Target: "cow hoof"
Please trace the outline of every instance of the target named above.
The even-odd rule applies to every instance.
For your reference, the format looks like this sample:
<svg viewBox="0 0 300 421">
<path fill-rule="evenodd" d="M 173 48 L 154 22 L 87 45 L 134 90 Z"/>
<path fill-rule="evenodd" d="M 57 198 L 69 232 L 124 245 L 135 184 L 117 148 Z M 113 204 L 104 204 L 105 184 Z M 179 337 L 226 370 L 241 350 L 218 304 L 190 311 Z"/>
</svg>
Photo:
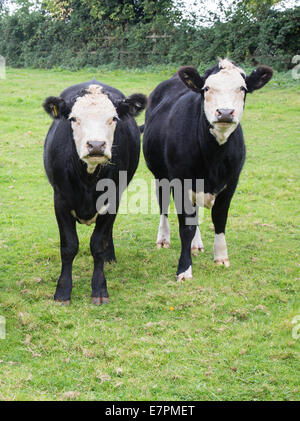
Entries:
<svg viewBox="0 0 300 421">
<path fill-rule="evenodd" d="M 169 242 L 165 240 L 161 240 L 161 241 L 156 243 L 158 249 L 164 248 L 168 249 L 170 248 L 170 244 Z"/>
<path fill-rule="evenodd" d="M 102 304 L 108 304 L 109 302 L 109 298 L 103 297 L 102 300 Z"/>
<path fill-rule="evenodd" d="M 190 266 L 185 272 L 181 273 L 176 276 L 176 281 L 179 282 L 183 280 L 190 279 L 192 279 L 193 275 L 192 277 L 192 266 Z"/>
<path fill-rule="evenodd" d="M 102 304 L 101 299 L 100 297 L 92 297 L 91 300 L 92 304 L 96 305 L 100 305 Z"/>
<path fill-rule="evenodd" d="M 221 259 L 215 260 L 215 264 L 218 266 L 223 266 L 228 267 L 230 266 L 230 262 L 228 258 L 224 258 L 226 259 Z"/>
<path fill-rule="evenodd" d="M 199 249 L 201 253 L 204 253 L 204 247 L 192 247 L 191 250 L 191 254 L 194 256 L 198 256 L 198 255 Z"/>
<path fill-rule="evenodd" d="M 203 254 L 204 250 L 204 246 L 201 237 L 200 231 L 198 226 L 197 225 L 195 234 L 191 244 L 191 253 L 193 256 L 197 256 L 199 251 L 200 250 Z"/>
<path fill-rule="evenodd" d="M 69 306 L 71 304 L 71 300 L 66 300 L 54 299 L 55 303 L 57 303 L 61 305 L 62 306 Z"/>
<path fill-rule="evenodd" d="M 92 304 L 100 306 L 100 305 L 104 304 L 108 304 L 109 302 L 109 298 L 107 297 L 93 297 L 91 298 Z"/>
</svg>

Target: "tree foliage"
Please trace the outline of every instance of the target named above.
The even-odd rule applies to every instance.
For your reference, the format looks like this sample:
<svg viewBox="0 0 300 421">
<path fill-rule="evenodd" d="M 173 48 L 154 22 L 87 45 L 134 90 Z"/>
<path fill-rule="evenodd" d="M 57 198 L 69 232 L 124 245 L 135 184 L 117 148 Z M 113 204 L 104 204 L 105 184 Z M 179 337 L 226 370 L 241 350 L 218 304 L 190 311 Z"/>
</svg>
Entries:
<svg viewBox="0 0 300 421">
<path fill-rule="evenodd" d="M 280 71 L 289 68 L 293 56 L 298 53 L 300 32 L 300 7 L 283 11 L 271 9 L 276 0 L 236 0 L 229 8 L 226 0 L 219 0 L 218 14 L 214 13 L 210 16 L 211 26 L 203 25 L 198 13 L 191 18 L 184 15 L 177 2 L 170 0 L 38 0 L 16 0 L 17 7 L 11 15 L 4 10 L 0 16 L 0 54 L 5 56 L 9 65 L 18 66 L 50 67 L 57 66 L 76 69 L 84 66 L 139 67 L 149 65 L 187 64 L 208 65 L 216 60 L 217 56 L 229 56 L 234 60 L 241 63 L 245 62 L 254 65 L 259 62 L 271 65 Z M 205 7 L 205 0 L 196 2 L 201 6 Z M 203 20 L 209 20 L 206 14 Z M 1 7 L 5 4 L 2 0 Z"/>
</svg>

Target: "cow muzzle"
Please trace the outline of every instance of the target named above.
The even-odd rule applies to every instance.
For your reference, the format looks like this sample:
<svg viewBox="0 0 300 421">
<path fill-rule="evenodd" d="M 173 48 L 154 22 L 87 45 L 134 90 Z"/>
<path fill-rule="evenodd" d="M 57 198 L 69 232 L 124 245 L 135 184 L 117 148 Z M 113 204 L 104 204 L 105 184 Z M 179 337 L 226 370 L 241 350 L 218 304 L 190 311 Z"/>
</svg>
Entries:
<svg viewBox="0 0 300 421">
<path fill-rule="evenodd" d="M 103 157 L 105 156 L 106 142 L 102 141 L 88 141 L 87 143 L 88 157 Z"/>
<path fill-rule="evenodd" d="M 216 119 L 215 123 L 233 123 L 234 121 L 235 110 L 233 109 L 217 109 L 215 115 L 216 115 Z"/>
</svg>

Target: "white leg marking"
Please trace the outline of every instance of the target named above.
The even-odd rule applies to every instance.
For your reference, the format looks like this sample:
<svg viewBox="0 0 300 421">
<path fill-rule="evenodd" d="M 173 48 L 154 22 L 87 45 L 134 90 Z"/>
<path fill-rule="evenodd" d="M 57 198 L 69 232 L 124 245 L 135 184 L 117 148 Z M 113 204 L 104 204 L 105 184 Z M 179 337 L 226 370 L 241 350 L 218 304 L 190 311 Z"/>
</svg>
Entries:
<svg viewBox="0 0 300 421">
<path fill-rule="evenodd" d="M 177 283 L 178 282 L 179 282 L 186 279 L 191 279 L 192 277 L 192 266 L 188 266 L 190 267 L 184 272 L 176 276 Z"/>
<path fill-rule="evenodd" d="M 229 268 L 230 264 L 228 257 L 227 248 L 224 232 L 220 234 L 215 234 L 214 249 L 214 260 L 217 266 L 218 265 L 224 265 Z"/>
<path fill-rule="evenodd" d="M 191 252 L 194 256 L 198 255 L 198 250 L 200 250 L 202 252 L 204 252 L 204 246 L 201 237 L 199 226 L 197 226 L 194 238 L 193 239 L 191 245 Z"/>
<path fill-rule="evenodd" d="M 158 250 L 162 247 L 166 248 L 170 248 L 170 228 L 169 224 L 168 217 L 164 215 L 160 215 L 160 221 L 157 238 L 156 242 Z"/>
</svg>

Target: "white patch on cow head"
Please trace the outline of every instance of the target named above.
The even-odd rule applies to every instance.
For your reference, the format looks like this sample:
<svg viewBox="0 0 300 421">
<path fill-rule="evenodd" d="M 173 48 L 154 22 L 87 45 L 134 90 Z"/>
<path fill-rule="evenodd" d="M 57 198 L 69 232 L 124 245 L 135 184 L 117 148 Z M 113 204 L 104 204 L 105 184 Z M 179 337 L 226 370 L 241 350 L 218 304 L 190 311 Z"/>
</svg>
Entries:
<svg viewBox="0 0 300 421">
<path fill-rule="evenodd" d="M 232 132 L 236 129 L 242 118 L 244 107 L 244 103 L 246 87 L 245 78 L 241 75 L 245 75 L 244 71 L 235 65 L 227 59 L 219 61 L 220 72 L 210 75 L 206 80 L 203 88 L 204 92 L 204 109 L 207 119 L 212 127 L 210 130 L 220 145 L 225 143 Z"/>
<path fill-rule="evenodd" d="M 103 93 L 101 86 L 92 84 L 86 91 L 87 92 L 84 96 L 78 97 L 69 116 L 71 123 L 76 148 L 80 159 L 88 164 L 87 172 L 92 173 L 98 164 L 103 164 L 110 160 L 112 155 L 112 148 L 116 123 L 118 116 L 116 109 L 107 95 Z"/>
</svg>

